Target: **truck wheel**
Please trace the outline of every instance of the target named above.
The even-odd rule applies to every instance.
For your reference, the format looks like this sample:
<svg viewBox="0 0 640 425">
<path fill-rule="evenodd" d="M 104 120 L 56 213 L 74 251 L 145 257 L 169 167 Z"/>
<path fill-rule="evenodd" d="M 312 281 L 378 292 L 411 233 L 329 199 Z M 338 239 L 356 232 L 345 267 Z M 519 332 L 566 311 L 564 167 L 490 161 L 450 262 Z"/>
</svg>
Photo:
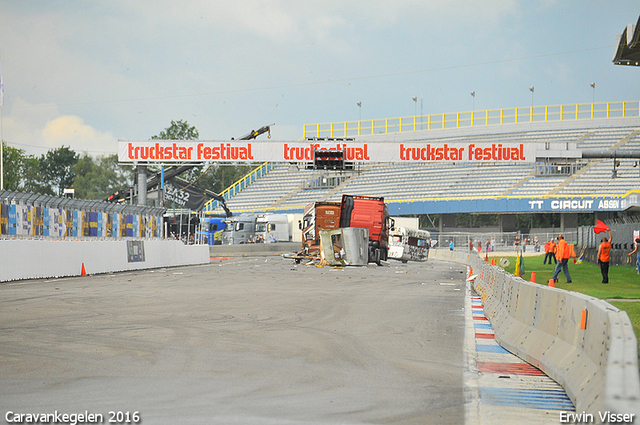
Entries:
<svg viewBox="0 0 640 425">
<path fill-rule="evenodd" d="M 381 266 L 381 253 L 379 249 L 376 249 L 375 252 L 375 263 L 379 266 Z"/>
</svg>

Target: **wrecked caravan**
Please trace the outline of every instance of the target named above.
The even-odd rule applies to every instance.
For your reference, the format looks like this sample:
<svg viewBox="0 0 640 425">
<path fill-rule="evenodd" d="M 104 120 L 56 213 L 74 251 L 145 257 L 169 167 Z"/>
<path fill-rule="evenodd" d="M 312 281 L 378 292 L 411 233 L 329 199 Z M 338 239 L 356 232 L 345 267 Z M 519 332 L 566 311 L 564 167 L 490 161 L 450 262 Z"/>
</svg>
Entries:
<svg viewBox="0 0 640 425">
<path fill-rule="evenodd" d="M 319 252 L 320 234 L 320 230 L 327 230 L 339 228 L 340 216 L 340 203 L 332 202 L 316 202 L 307 206 L 304 211 L 302 220 L 299 224 L 299 227 L 302 232 L 302 255 L 309 255 Z"/>
<path fill-rule="evenodd" d="M 402 261 L 404 264 L 408 261 L 426 261 L 428 256 L 428 251 L 430 247 L 430 233 L 427 231 L 411 229 L 403 227 L 396 227 L 389 232 L 389 250 L 388 252 L 389 258 Z"/>
<path fill-rule="evenodd" d="M 320 237 L 321 241 L 320 246 L 320 250 L 321 259 L 329 265 L 338 266 L 344 265 L 365 266 L 368 264 L 368 248 L 369 234 L 368 229 L 352 227 L 327 230 L 320 230 Z"/>
</svg>

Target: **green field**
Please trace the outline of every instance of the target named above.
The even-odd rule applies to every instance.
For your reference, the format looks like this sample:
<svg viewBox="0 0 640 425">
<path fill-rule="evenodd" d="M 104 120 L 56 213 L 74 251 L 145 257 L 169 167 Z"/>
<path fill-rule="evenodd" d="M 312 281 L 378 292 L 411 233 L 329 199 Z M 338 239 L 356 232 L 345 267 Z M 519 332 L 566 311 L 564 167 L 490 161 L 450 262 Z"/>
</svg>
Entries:
<svg viewBox="0 0 640 425">
<path fill-rule="evenodd" d="M 567 285 L 564 273 L 560 272 L 559 281 L 556 285 L 557 288 L 583 293 L 598 298 L 606 300 L 616 307 L 627 312 L 635 331 L 636 336 L 640 341 L 640 277 L 637 273 L 635 267 L 625 266 L 611 266 L 609 272 L 609 284 L 602 284 L 602 278 L 599 265 L 586 262 L 575 264 L 570 260 L 569 265 L 569 271 L 573 282 Z M 535 272 L 535 279 L 538 284 L 546 285 L 552 277 L 555 267 L 555 263 L 543 265 L 544 255 L 524 257 L 524 273 L 521 277 L 526 280 L 531 280 L 532 272 Z M 506 271 L 513 274 L 515 270 L 515 257 L 509 257 L 510 265 L 505 268 Z M 615 299 L 631 301 L 612 301 Z"/>
</svg>

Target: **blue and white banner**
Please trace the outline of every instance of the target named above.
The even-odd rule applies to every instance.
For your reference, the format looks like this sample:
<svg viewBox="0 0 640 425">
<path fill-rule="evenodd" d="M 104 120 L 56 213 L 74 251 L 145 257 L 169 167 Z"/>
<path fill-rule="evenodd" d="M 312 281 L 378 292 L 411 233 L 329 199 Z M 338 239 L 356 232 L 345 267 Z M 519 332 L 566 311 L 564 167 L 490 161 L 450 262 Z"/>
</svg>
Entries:
<svg viewBox="0 0 640 425">
<path fill-rule="evenodd" d="M 435 199 L 419 199 L 411 201 L 395 201 L 390 198 L 386 199 L 391 215 L 408 214 L 419 214 L 427 211 L 431 214 L 439 214 L 473 212 L 478 213 L 494 213 L 498 211 L 502 213 L 583 213 L 611 211 L 623 211 L 633 207 L 640 207 L 640 191 L 632 191 L 624 195 L 618 196 L 601 196 L 597 195 L 589 196 L 514 197 L 494 198 L 457 198 Z"/>
</svg>

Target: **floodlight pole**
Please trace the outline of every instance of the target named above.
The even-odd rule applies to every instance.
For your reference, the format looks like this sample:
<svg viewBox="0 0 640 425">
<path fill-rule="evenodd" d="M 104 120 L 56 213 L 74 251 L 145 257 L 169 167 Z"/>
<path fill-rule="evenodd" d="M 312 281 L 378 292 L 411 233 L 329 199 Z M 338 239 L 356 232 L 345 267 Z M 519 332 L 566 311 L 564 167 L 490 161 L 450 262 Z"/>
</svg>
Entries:
<svg viewBox="0 0 640 425">
<path fill-rule="evenodd" d="M 533 109 L 534 101 L 534 93 L 535 89 L 534 86 L 532 86 L 528 89 L 531 91 L 532 95 L 532 98 L 531 105 Z"/>
<path fill-rule="evenodd" d="M 423 115 L 424 117 L 423 106 L 423 98 L 421 93 L 421 99 L 420 97 L 421 105 L 421 116 L 422 118 Z M 420 129 L 422 130 L 423 126 L 422 128 L 422 121 L 423 119 L 421 118 L 421 121 Z"/>
<path fill-rule="evenodd" d="M 476 93 L 477 92 L 473 91 L 470 93 L 473 99 L 472 107 L 471 120 L 471 126 L 475 125 L 474 124 L 475 106 L 475 97 Z"/>
<path fill-rule="evenodd" d="M 528 89 L 530 90 L 532 94 L 531 107 L 531 115 L 530 113 L 531 118 L 531 122 L 533 122 L 534 117 L 533 116 L 534 98 L 534 90 L 535 90 L 534 86 L 532 86 Z"/>
</svg>

